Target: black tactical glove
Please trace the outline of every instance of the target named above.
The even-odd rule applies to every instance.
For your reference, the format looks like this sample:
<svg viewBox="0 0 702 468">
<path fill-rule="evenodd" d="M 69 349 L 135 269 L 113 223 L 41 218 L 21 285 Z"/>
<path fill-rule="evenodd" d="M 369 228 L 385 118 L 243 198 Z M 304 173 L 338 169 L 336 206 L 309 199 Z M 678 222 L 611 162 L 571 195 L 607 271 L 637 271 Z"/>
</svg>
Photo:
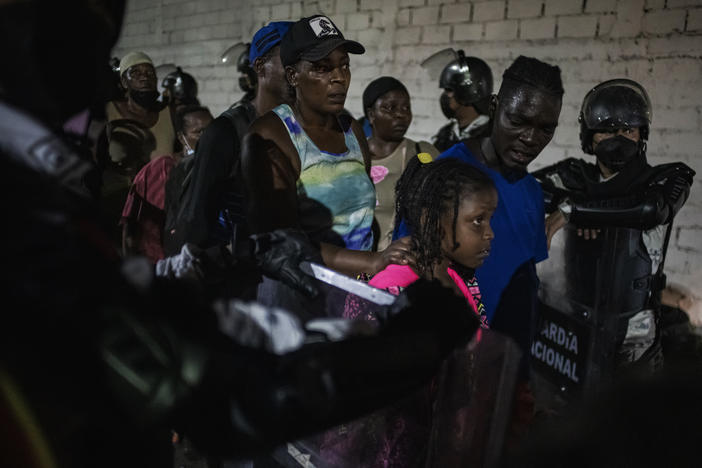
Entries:
<svg viewBox="0 0 702 468">
<path fill-rule="evenodd" d="M 314 279 L 300 270 L 299 266 L 302 261 L 306 261 L 323 264 L 319 248 L 313 244 L 302 231 L 291 229 L 281 229 L 275 231 L 251 236 L 252 244 L 252 251 L 257 265 L 264 274 L 270 277 L 281 281 L 287 285 L 304 293 L 311 298 L 317 297 L 318 292 Z"/>
</svg>

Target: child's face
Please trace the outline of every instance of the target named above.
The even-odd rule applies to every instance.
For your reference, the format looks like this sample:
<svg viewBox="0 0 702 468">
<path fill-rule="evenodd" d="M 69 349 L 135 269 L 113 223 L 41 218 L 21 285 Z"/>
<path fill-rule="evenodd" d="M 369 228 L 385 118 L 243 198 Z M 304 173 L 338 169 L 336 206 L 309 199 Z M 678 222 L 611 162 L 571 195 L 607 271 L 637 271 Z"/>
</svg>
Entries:
<svg viewBox="0 0 702 468">
<path fill-rule="evenodd" d="M 447 258 L 453 262 L 474 269 L 479 267 L 489 255 L 491 240 L 495 237 L 490 225 L 491 218 L 497 206 L 498 198 L 496 191 L 491 188 L 461 198 L 458 208 L 458 216 L 456 222 L 456 237 L 457 247 L 453 245 L 452 227 L 453 217 L 452 210 L 448 210 L 442 219 L 442 226 L 444 234 L 442 242 L 442 250 Z"/>
</svg>

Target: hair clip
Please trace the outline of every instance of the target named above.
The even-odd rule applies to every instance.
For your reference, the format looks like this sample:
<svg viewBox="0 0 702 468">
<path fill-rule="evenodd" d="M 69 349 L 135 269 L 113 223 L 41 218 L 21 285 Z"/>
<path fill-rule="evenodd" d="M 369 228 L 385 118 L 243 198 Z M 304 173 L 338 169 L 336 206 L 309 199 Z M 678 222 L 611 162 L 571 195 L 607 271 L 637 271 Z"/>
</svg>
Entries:
<svg viewBox="0 0 702 468">
<path fill-rule="evenodd" d="M 431 163 L 433 160 L 432 156 L 428 153 L 424 152 L 417 154 L 417 157 L 422 164 L 424 164 Z"/>
</svg>

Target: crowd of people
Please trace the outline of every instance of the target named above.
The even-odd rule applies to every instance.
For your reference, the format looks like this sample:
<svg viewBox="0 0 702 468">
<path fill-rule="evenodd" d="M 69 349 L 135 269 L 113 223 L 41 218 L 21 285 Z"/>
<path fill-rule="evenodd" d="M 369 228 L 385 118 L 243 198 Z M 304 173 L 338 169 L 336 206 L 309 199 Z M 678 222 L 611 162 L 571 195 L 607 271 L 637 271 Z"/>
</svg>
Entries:
<svg viewBox="0 0 702 468">
<path fill-rule="evenodd" d="M 0 80 L 0 156 L 8 181 L 4 188 L 14 226 L 4 230 L 3 279 L 8 302 L 24 309 L 10 315 L 1 335 L 0 412 L 7 421 L 0 447 L 10 466 L 162 466 L 172 455 L 170 430 L 177 449 L 191 443 L 209 466 L 225 466 L 229 458 L 251 466 L 270 466 L 275 445 L 305 437 L 298 447 L 322 466 L 492 466 L 506 453 L 534 457 L 540 444 L 519 452 L 538 421 L 533 362 L 535 337 L 557 323 L 572 335 L 589 326 L 583 369 L 566 371 L 588 401 L 590 388 L 608 388 L 624 371 L 651 378 L 664 368 L 660 329 L 665 256 L 675 216 L 688 198 L 695 172 L 681 162 L 652 166 L 645 159 L 653 108 L 643 85 L 621 77 L 600 83 L 584 97 L 579 117 L 581 149 L 595 162 L 571 158 L 529 174 L 528 167 L 552 140 L 558 126 L 564 92 L 560 67 L 520 55 L 504 72 L 500 88 L 494 93 L 492 69 L 482 60 L 452 49 L 439 78 L 437 101 L 449 122 L 440 122 L 431 143 L 406 137 L 412 121 L 412 96 L 397 77 L 377 77 L 362 92 L 363 119 L 357 120 L 344 108 L 351 79 L 351 54 L 365 54 L 363 44 L 349 39 L 324 15 L 270 23 L 259 29 L 238 61 L 244 97 L 215 118 L 197 99 L 197 79 L 180 69 L 160 78 L 149 55 L 130 51 L 111 69 L 108 58 L 120 30 L 124 3 L 74 1 L 75 10 L 62 29 L 45 19 L 47 12 L 66 17 L 59 6 L 38 0 L 2 4 L 2 35 L 28 37 L 19 46 L 1 45 L 6 62 Z M 397 297 L 383 314 L 362 304 L 355 293 L 325 298 L 319 283 L 302 270 L 303 262 L 315 263 Z M 54 47 L 80 47 L 90 70 L 72 81 L 42 81 L 40 71 L 64 59 L 45 52 L 50 39 Z M 549 260 L 556 275 L 539 275 L 539 265 L 552 251 L 564 264 Z M 18 79 L 16 71 L 23 66 L 32 79 Z"/>
</svg>

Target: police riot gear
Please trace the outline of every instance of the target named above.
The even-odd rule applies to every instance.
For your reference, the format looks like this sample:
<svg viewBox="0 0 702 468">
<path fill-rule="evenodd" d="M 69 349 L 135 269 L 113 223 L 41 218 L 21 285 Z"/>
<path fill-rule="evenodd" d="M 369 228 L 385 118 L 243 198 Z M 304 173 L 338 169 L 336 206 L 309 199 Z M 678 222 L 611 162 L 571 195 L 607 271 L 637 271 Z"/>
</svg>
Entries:
<svg viewBox="0 0 702 468">
<path fill-rule="evenodd" d="M 237 69 L 241 74 L 238 80 L 240 89 L 245 92 L 250 101 L 255 96 L 257 81 L 257 75 L 253 69 L 249 59 L 250 44 L 248 42 L 244 51 L 239 56 L 237 60 Z"/>
<path fill-rule="evenodd" d="M 171 98 L 180 105 L 197 105 L 198 101 L 197 97 L 198 93 L 198 86 L 196 80 L 189 74 L 182 71 L 181 67 L 177 67 L 175 71 L 169 74 L 163 79 L 162 84 L 163 88 L 168 89 L 170 93 Z"/>
<path fill-rule="evenodd" d="M 551 323 L 558 322 L 586 342 L 581 348 L 591 353 L 581 361 L 581 389 L 594 390 L 602 383 L 612 380 L 618 367 L 635 362 L 639 363 L 638 369 L 657 370 L 661 363 L 660 335 L 657 324 L 660 308 L 660 292 L 665 286 L 664 263 L 674 217 L 687 199 L 695 172 L 682 162 L 651 166 L 647 163 L 645 151 L 652 111 L 647 93 L 638 83 L 625 79 L 616 79 L 598 85 L 585 96 L 579 118 L 581 145 L 586 153 L 596 155 L 599 162 L 617 174 L 604 180 L 599 166 L 582 160 L 570 158 L 535 172 L 544 192 L 546 212 L 561 210 L 567 221 L 562 238 L 551 243 L 550 258 L 540 269 L 542 314 Z M 593 135 L 638 127 L 640 139 L 636 142 L 622 134 L 603 139 L 593 148 Z M 579 230 L 600 229 L 596 238 L 579 235 Z"/>
<path fill-rule="evenodd" d="M 493 78 L 492 73 L 488 65 L 482 60 L 476 57 L 466 56 L 462 50 L 458 50 L 456 59 L 444 67 L 439 80 L 439 87 L 443 89 L 451 89 L 454 93 L 454 97 L 459 104 L 467 106 L 475 104 L 485 100 L 493 93 Z"/>
</svg>

